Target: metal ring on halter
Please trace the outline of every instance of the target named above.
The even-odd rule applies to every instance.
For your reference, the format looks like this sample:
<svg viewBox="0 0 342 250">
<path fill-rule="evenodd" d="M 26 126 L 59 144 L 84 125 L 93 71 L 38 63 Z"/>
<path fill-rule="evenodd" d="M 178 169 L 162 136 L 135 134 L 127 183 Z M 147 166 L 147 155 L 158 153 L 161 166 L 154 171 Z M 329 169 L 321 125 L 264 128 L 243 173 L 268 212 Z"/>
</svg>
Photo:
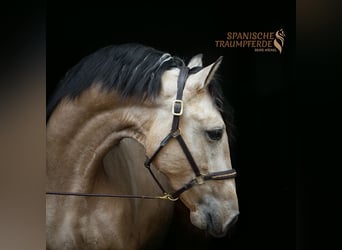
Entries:
<svg viewBox="0 0 342 250">
<path fill-rule="evenodd" d="M 198 185 L 200 185 L 204 184 L 205 180 L 204 181 L 204 176 L 202 175 L 198 175 L 200 176 L 196 176 L 195 179 Z"/>
<path fill-rule="evenodd" d="M 181 131 L 179 127 L 177 130 L 171 132 L 171 136 L 174 138 L 175 138 L 181 134 Z"/>
</svg>

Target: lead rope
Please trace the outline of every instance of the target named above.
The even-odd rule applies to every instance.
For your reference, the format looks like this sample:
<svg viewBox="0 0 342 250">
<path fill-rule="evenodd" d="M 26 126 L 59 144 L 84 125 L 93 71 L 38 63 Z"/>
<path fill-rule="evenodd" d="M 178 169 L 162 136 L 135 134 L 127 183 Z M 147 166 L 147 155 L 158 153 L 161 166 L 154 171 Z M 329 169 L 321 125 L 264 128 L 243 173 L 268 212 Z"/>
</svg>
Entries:
<svg viewBox="0 0 342 250">
<path fill-rule="evenodd" d="M 167 195 L 159 196 L 139 195 L 122 195 L 112 194 L 92 193 L 86 193 L 68 192 L 46 192 L 47 195 L 51 195 L 68 196 L 74 196 L 89 197 L 93 197 L 112 198 L 122 198 L 141 199 L 156 199 L 169 200 L 173 201 Z"/>
</svg>

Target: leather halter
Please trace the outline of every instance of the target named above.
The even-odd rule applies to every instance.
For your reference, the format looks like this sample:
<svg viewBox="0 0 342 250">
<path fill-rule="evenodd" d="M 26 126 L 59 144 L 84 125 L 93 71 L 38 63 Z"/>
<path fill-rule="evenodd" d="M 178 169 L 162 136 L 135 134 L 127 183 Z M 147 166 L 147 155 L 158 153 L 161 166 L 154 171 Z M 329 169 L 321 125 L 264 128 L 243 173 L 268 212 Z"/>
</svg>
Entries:
<svg viewBox="0 0 342 250">
<path fill-rule="evenodd" d="M 231 169 L 223 171 L 219 171 L 206 174 L 202 174 L 192 155 L 181 134 L 179 126 L 180 117 L 182 117 L 184 105 L 182 100 L 184 87 L 189 74 L 193 73 L 194 69 L 190 69 L 183 65 L 180 69 L 180 73 L 177 82 L 177 89 L 176 100 L 173 101 L 172 108 L 173 119 L 170 133 L 162 140 L 160 144 L 151 157 L 146 156 L 144 164 L 163 193 L 163 196 L 134 195 L 106 194 L 87 193 L 65 192 L 46 192 L 47 195 L 79 196 L 96 197 L 125 198 L 155 199 L 161 199 L 173 201 L 176 201 L 182 193 L 197 185 L 201 185 L 210 180 L 223 180 L 235 178 L 237 174 L 235 169 Z M 165 190 L 152 171 L 151 166 L 152 163 L 155 158 L 168 143 L 173 138 L 177 140 L 185 155 L 195 175 L 196 176 L 177 190 L 171 193 L 166 192 Z"/>
<path fill-rule="evenodd" d="M 170 133 L 162 140 L 159 146 L 155 151 L 150 158 L 146 156 L 145 166 L 149 171 L 152 176 L 162 191 L 168 199 L 173 201 L 178 199 L 181 194 L 196 185 L 200 185 L 209 180 L 223 180 L 228 179 L 235 178 L 237 174 L 235 169 L 230 169 L 230 170 L 214 172 L 206 174 L 202 174 L 191 153 L 182 136 L 179 128 L 179 124 L 180 118 L 183 113 L 183 99 L 182 101 L 184 87 L 189 74 L 190 69 L 186 66 L 180 67 L 180 72 L 177 83 L 177 91 L 176 100 L 173 101 L 172 108 L 173 119 Z M 150 167 L 152 162 L 155 158 L 160 152 L 168 143 L 174 137 L 178 142 L 184 153 L 192 169 L 195 174 L 195 178 L 191 180 L 182 187 L 175 191 L 171 193 L 167 193 L 153 173 Z"/>
</svg>

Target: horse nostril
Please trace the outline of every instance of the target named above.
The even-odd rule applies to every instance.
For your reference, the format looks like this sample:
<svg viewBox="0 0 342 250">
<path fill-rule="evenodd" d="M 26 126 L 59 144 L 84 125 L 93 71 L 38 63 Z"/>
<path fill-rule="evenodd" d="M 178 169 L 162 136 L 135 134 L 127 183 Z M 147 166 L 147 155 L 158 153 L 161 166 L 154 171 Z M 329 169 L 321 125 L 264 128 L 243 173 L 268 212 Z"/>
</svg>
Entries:
<svg viewBox="0 0 342 250">
<path fill-rule="evenodd" d="M 228 230 L 233 226 L 235 226 L 233 225 L 237 222 L 239 215 L 237 215 L 239 214 L 235 215 L 229 223 L 226 228 L 226 230 Z"/>
<path fill-rule="evenodd" d="M 212 225 L 213 221 L 212 217 L 210 213 L 207 213 L 207 218 L 208 220 Z"/>
</svg>

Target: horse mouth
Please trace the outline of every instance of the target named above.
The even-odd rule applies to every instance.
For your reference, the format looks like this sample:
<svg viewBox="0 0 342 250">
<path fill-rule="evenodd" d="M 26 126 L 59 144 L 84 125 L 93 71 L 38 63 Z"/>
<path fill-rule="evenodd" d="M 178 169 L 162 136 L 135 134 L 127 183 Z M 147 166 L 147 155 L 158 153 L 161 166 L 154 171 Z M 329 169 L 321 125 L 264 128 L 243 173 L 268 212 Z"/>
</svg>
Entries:
<svg viewBox="0 0 342 250">
<path fill-rule="evenodd" d="M 216 238 L 221 238 L 225 236 L 227 231 L 228 230 L 223 229 L 221 224 L 217 222 L 215 218 L 211 213 L 207 213 L 206 216 L 207 226 L 206 230 L 207 230 L 209 234 Z"/>
<path fill-rule="evenodd" d="M 222 226 L 222 225 L 215 216 L 210 213 L 207 213 L 206 216 L 207 228 L 206 228 L 209 234 L 216 238 L 221 238 L 225 236 L 226 236 L 227 232 L 235 225 L 238 219 L 238 214 L 234 215 L 225 226 Z"/>
</svg>

